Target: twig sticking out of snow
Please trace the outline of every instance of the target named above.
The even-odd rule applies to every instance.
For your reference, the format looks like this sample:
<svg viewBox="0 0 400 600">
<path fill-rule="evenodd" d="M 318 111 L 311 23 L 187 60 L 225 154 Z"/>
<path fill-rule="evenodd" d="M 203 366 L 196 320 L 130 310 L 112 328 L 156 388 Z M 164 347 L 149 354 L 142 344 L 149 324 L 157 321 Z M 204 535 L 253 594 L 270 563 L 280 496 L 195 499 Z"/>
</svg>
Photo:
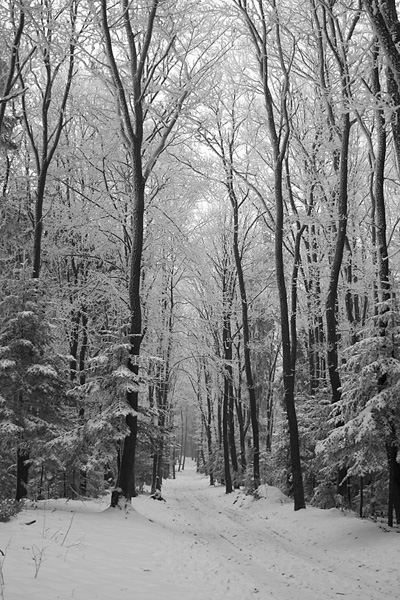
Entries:
<svg viewBox="0 0 400 600">
<path fill-rule="evenodd" d="M 62 541 L 61 546 L 63 546 L 65 542 L 70 530 L 72 526 L 73 518 L 74 520 L 75 513 L 73 513 L 72 516 L 69 526 Z"/>
<path fill-rule="evenodd" d="M 5 583 L 3 573 L 3 565 L 6 555 L 6 553 L 5 553 L 0 549 L 1 556 L 0 561 L 0 600 L 4 600 L 4 593 Z M 7 546 L 6 551 L 7 553 L 7 550 L 8 546 Z"/>
<path fill-rule="evenodd" d="M 35 564 L 35 573 L 34 578 L 36 579 L 39 573 L 40 568 L 42 563 L 44 559 L 44 553 L 47 547 L 42 546 L 40 549 L 37 545 L 33 545 L 31 548 L 30 553 L 33 560 Z"/>
</svg>

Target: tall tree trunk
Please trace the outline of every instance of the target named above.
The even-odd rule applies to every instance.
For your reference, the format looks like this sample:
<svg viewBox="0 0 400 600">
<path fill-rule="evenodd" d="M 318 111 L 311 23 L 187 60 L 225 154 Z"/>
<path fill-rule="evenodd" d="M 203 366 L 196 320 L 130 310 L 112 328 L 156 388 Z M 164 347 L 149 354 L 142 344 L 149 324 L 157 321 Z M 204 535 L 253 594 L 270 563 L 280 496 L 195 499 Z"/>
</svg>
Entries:
<svg viewBox="0 0 400 600">
<path fill-rule="evenodd" d="M 248 305 L 245 281 L 239 244 L 239 205 L 233 185 L 232 156 L 230 162 L 224 166 L 227 172 L 227 184 L 229 196 L 233 211 L 233 248 L 241 302 L 243 350 L 246 381 L 250 404 L 250 412 L 253 436 L 253 490 L 256 490 L 260 484 L 260 450 L 259 433 L 258 414 L 256 394 L 251 358 L 250 343 L 250 332 L 248 312 Z"/>
<path fill-rule="evenodd" d="M 122 67 L 119 62 L 120 56 L 114 49 L 108 18 L 107 0 L 100 0 L 100 20 L 106 55 L 112 78 L 117 105 L 117 112 L 120 119 L 123 141 L 130 155 L 131 223 L 130 231 L 131 243 L 128 291 L 129 295 L 130 324 L 129 337 L 130 346 L 128 367 L 137 382 L 139 373 L 139 357 L 143 336 L 140 288 L 142 264 L 144 217 L 145 199 L 145 183 L 163 150 L 180 114 L 183 104 L 189 93 L 184 85 L 177 90 L 177 99 L 173 110 L 154 125 L 154 130 L 160 137 L 160 143 L 148 158 L 145 167 L 142 163 L 143 132 L 146 115 L 142 107 L 146 101 L 144 97 L 157 68 L 167 57 L 172 50 L 172 41 L 166 49 L 156 46 L 156 57 L 151 56 L 152 43 L 159 4 L 159 0 L 152 0 L 147 5 L 147 16 L 139 31 L 134 31 L 132 27 L 131 3 L 127 0 L 121 0 L 121 22 L 124 28 L 127 57 Z M 117 483 L 118 493 L 114 494 L 112 504 L 118 500 L 118 494 L 124 496 L 128 502 L 135 494 L 135 462 L 137 435 L 138 391 L 127 391 L 126 399 L 131 411 L 126 418 L 128 433 L 124 441 L 121 459 L 121 466 Z"/>
<path fill-rule="evenodd" d="M 396 44 L 399 40 L 400 34 L 399 22 L 397 12 L 395 0 L 389 0 L 377 2 L 377 0 L 362 0 L 368 14 L 381 46 L 398 88 L 400 91 L 400 52 Z"/>
<path fill-rule="evenodd" d="M 379 318 L 379 335 L 384 336 L 390 335 L 387 330 L 388 326 L 387 314 L 390 309 L 391 289 L 389 275 L 389 260 L 387 240 L 385 193 L 384 187 L 387 144 L 387 138 L 385 114 L 381 107 L 377 106 L 375 110 L 376 128 L 376 138 L 377 142 L 375 155 L 374 176 L 374 224 L 378 270 Z M 388 501 L 388 525 L 393 527 L 393 512 L 395 512 L 397 522 L 400 523 L 400 467 L 397 462 L 398 450 L 396 431 L 393 421 L 390 425 L 390 434 L 386 443 L 386 449 L 388 461 L 389 480 Z M 376 47 L 373 52 L 374 62 L 372 73 L 372 90 L 378 104 L 381 97 L 381 90 L 378 61 L 379 52 Z M 393 90 L 395 83 L 391 74 L 388 79 L 388 88 Z M 392 123 L 392 130 L 394 138 L 396 137 L 397 125 Z M 399 97 L 398 89 L 391 101 Z"/>
<path fill-rule="evenodd" d="M 293 481 L 294 505 L 295 510 L 305 508 L 305 501 L 300 456 L 299 436 L 294 395 L 295 365 L 296 358 L 291 343 L 291 338 L 286 287 L 284 269 L 283 244 L 284 210 L 284 204 L 282 188 L 282 165 L 277 147 L 275 147 L 275 191 L 276 213 L 275 242 L 275 260 L 277 283 L 279 296 L 282 344 L 282 358 L 284 397 L 289 428 L 291 465 Z"/>
<path fill-rule="evenodd" d="M 279 298 L 282 344 L 282 359 L 284 398 L 289 429 L 291 466 L 292 470 L 294 499 L 294 510 L 305 508 L 305 501 L 301 465 L 297 418 L 295 405 L 294 390 L 295 373 L 294 368 L 296 357 L 292 354 L 287 292 L 286 287 L 283 250 L 284 244 L 284 214 L 285 206 L 283 194 L 283 165 L 288 146 L 290 131 L 290 122 L 287 103 L 289 91 L 289 71 L 286 65 L 282 46 L 280 17 L 276 1 L 271 1 L 274 17 L 273 22 L 268 22 L 266 13 L 262 10 L 254 16 L 250 13 L 246 0 L 235 0 L 236 5 L 242 15 L 255 49 L 267 117 L 267 126 L 273 159 L 275 210 L 275 260 L 276 276 Z M 273 42 L 277 49 L 282 78 L 279 97 L 280 115 L 276 118 L 276 102 L 270 88 L 271 80 L 269 61 L 269 36 L 273 30 L 275 35 Z"/>
<path fill-rule="evenodd" d="M 173 267 L 170 273 L 166 273 L 166 266 L 164 262 L 163 278 L 165 291 L 164 298 L 161 304 L 161 313 L 164 326 L 160 336 L 159 352 L 159 356 L 163 358 L 163 361 L 159 368 L 159 372 L 158 376 L 159 384 L 156 391 L 158 415 L 158 427 L 156 449 L 157 456 L 156 481 L 153 476 L 152 488 L 161 490 L 164 473 L 164 466 L 165 444 L 170 382 L 170 364 L 172 348 L 173 319 L 174 311 L 174 288 Z"/>
<path fill-rule="evenodd" d="M 142 56 L 138 65 L 137 61 L 135 37 L 131 28 L 128 2 L 123 1 L 123 18 L 128 41 L 132 73 L 133 100 L 134 118 L 132 119 L 126 94 L 115 56 L 108 23 L 107 0 L 101 0 L 101 22 L 105 43 L 106 52 L 115 88 L 123 126 L 127 140 L 131 163 L 131 243 L 128 290 L 130 315 L 129 341 L 130 345 L 128 367 L 137 381 L 139 373 L 139 357 L 143 334 L 140 292 L 143 240 L 145 194 L 145 184 L 142 163 L 143 118 L 141 90 L 141 81 L 146 55 Z M 116 489 L 113 494 L 111 504 L 116 505 L 121 494 L 127 501 L 136 496 L 135 477 L 135 465 L 137 434 L 138 390 L 132 389 L 126 393 L 126 399 L 131 411 L 125 418 L 128 432 L 124 440 Z M 150 44 L 157 7 L 155 1 L 149 15 L 146 43 Z"/>
<path fill-rule="evenodd" d="M 238 463 L 235 439 L 235 434 L 234 411 L 235 401 L 233 383 L 232 354 L 232 334 L 229 329 L 227 337 L 227 346 L 225 354 L 227 382 L 228 388 L 228 436 L 230 453 L 233 475 L 233 484 L 235 488 L 239 488 L 241 481 L 240 483 L 239 467 Z M 227 325 L 231 328 L 230 319 Z"/>
<path fill-rule="evenodd" d="M 341 110 L 340 125 L 337 125 L 324 75 L 321 75 L 321 86 L 330 109 L 329 125 L 332 132 L 336 132 L 340 142 L 340 149 L 334 153 L 333 159 L 334 171 L 338 179 L 337 189 L 334 190 L 333 197 L 336 202 L 336 221 L 334 225 L 336 236 L 335 244 L 330 271 L 325 308 L 327 353 L 327 365 L 332 393 L 331 402 L 336 403 L 341 400 L 341 381 L 339 371 L 338 297 L 338 288 L 347 236 L 348 208 L 348 178 L 349 168 L 348 159 L 351 124 L 350 118 L 351 94 L 351 81 L 347 59 L 347 46 L 353 33 L 360 14 L 356 11 L 346 36 L 342 30 L 338 19 L 332 10 L 323 3 L 321 25 L 317 16 L 317 9 L 315 9 L 315 18 L 321 39 L 323 34 L 336 63 L 340 80 L 340 88 Z M 346 478 L 348 469 L 344 466 L 337 472 L 337 485 L 338 493 L 344 496 L 348 490 Z M 322 49 L 322 43 L 320 40 L 320 53 L 321 73 L 328 73 L 327 59 Z"/>
<path fill-rule="evenodd" d="M 49 166 L 46 160 L 45 163 L 41 165 L 37 186 L 35 206 L 34 217 L 33 252 L 33 278 L 39 278 L 41 266 L 42 248 L 43 226 L 43 208 L 48 169 Z"/>
<path fill-rule="evenodd" d="M 86 359 L 88 347 L 88 313 L 87 308 L 84 304 L 82 307 L 82 336 L 81 345 L 79 353 L 79 381 L 80 385 L 84 385 L 86 382 Z"/>
<path fill-rule="evenodd" d="M 209 376 L 207 372 L 207 368 L 205 363 L 203 360 L 203 368 L 205 384 L 206 394 L 207 407 L 206 420 L 206 436 L 207 440 L 208 460 L 208 468 L 210 481 L 210 485 L 214 485 L 214 470 L 212 462 L 213 445 L 212 440 L 212 421 L 213 417 L 211 391 L 209 383 Z"/>
<path fill-rule="evenodd" d="M 143 336 L 142 327 L 142 317 L 140 291 L 143 244 L 144 212 L 144 182 L 142 174 L 141 149 L 141 134 L 140 139 L 133 145 L 131 158 L 132 162 L 132 185 L 131 208 L 132 212 L 131 229 L 131 248 L 129 278 L 129 294 L 130 322 L 129 339 L 130 345 L 128 367 L 137 382 L 139 374 L 139 356 Z M 131 411 L 126 417 L 126 422 L 129 432 L 124 441 L 121 458 L 121 464 L 117 482 L 117 486 L 120 490 L 121 495 L 128 500 L 136 496 L 135 465 L 137 438 L 138 390 L 132 389 L 125 395 Z"/>
<path fill-rule="evenodd" d="M 182 454 L 183 452 L 182 461 L 182 471 L 184 470 L 185 466 L 186 457 L 187 451 L 188 431 L 188 408 L 186 405 L 185 414 L 184 433 L 183 437 Z"/>
<path fill-rule="evenodd" d="M 17 468 L 16 479 L 17 483 L 16 490 L 16 500 L 18 501 L 26 497 L 27 495 L 28 478 L 30 465 L 30 454 L 29 450 L 25 450 L 21 448 L 17 448 Z"/>
<path fill-rule="evenodd" d="M 88 344 L 88 315 L 86 306 L 82 306 L 82 337 L 81 346 L 79 354 L 79 384 L 83 386 L 86 382 L 86 356 Z M 88 472 L 86 468 L 80 468 L 80 492 L 81 496 L 87 496 Z M 83 406 L 80 411 L 80 417 L 82 424 L 84 424 L 85 410 Z"/>
<path fill-rule="evenodd" d="M 228 434 L 229 426 L 228 422 L 229 400 L 229 383 L 226 377 L 224 380 L 223 406 L 222 425 L 222 441 L 223 445 L 224 467 L 224 474 L 225 490 L 227 495 L 233 491 L 232 480 L 230 470 L 230 463 L 229 440 Z"/>
<path fill-rule="evenodd" d="M 246 473 L 247 467 L 246 444 L 246 437 L 247 429 L 245 421 L 245 409 L 242 402 L 242 369 L 240 348 L 238 345 L 237 350 L 237 357 L 238 373 L 237 390 L 235 396 L 235 400 L 237 419 L 239 428 L 240 450 L 241 469 L 242 479 L 244 479 Z"/>
<path fill-rule="evenodd" d="M 327 335 L 327 364 L 332 392 L 332 403 L 338 403 L 341 397 L 341 382 L 338 367 L 338 329 L 337 316 L 338 286 L 341 269 L 346 238 L 348 211 L 348 157 L 350 130 L 350 116 L 347 111 L 342 115 L 341 134 L 341 144 L 339 178 L 339 187 L 337 211 L 338 219 L 335 249 L 330 271 L 329 281 L 325 309 L 326 313 Z"/>
<path fill-rule="evenodd" d="M 223 371 L 223 379 L 224 383 L 223 396 L 222 423 L 222 436 L 224 455 L 224 473 L 225 489 L 227 494 L 233 491 L 232 481 L 230 467 L 229 425 L 229 414 L 231 402 L 232 384 L 231 378 L 232 372 L 231 366 L 232 356 L 231 314 L 231 306 L 232 298 L 230 288 L 228 281 L 229 275 L 225 267 L 223 271 L 222 291 L 223 303 L 224 307 L 223 322 L 223 356 L 224 360 Z"/>
<path fill-rule="evenodd" d="M 392 441 L 386 444 L 386 448 L 388 461 L 389 481 L 388 506 L 388 525 L 393 528 L 393 512 L 395 513 L 397 524 L 400 524 L 400 464 L 398 461 L 398 449 L 396 441 L 395 432 L 393 427 L 392 434 Z"/>
<path fill-rule="evenodd" d="M 79 336 L 79 327 L 81 319 L 81 311 L 78 309 L 73 309 L 71 313 L 70 321 L 69 344 L 70 355 L 71 357 L 69 365 L 70 369 L 70 380 L 74 381 L 76 377 L 78 368 L 78 358 Z"/>
</svg>

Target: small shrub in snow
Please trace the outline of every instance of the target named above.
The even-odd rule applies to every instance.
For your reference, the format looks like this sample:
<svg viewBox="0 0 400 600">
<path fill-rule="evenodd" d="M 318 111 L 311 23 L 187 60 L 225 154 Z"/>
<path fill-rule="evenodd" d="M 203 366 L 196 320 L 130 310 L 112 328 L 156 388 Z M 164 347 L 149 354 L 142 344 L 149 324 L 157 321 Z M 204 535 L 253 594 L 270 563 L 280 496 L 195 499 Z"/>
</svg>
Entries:
<svg viewBox="0 0 400 600">
<path fill-rule="evenodd" d="M 19 513 L 22 509 L 22 503 L 11 499 L 2 499 L 0 502 L 0 522 L 8 522 L 10 519 L 12 517 Z"/>
</svg>

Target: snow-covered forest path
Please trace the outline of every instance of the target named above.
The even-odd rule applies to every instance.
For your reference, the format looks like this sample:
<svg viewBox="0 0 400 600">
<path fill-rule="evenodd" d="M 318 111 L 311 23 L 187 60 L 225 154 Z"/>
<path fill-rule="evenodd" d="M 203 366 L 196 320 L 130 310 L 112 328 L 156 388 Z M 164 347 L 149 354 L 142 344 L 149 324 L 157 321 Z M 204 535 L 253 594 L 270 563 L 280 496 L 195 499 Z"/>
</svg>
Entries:
<svg viewBox="0 0 400 600">
<path fill-rule="evenodd" d="M 334 510 L 325 511 L 310 507 L 295 513 L 291 502 L 275 488 L 263 486 L 263 498 L 257 500 L 238 492 L 226 495 L 223 487 L 210 487 L 207 478 L 196 473 L 194 463 L 188 460 L 184 471 L 162 485 L 166 502 L 152 501 L 147 494 L 133 499 L 134 510 L 127 514 L 122 510 L 108 508 L 109 497 L 101 500 L 69 501 L 64 499 L 40 501 L 30 505 L 8 523 L 0 523 L 0 600 L 160 600 L 299 600 L 398 600 L 400 596 L 400 536 L 397 530 L 388 531 L 374 523 Z"/>
<path fill-rule="evenodd" d="M 255 597 L 283 600 L 315 600 L 339 598 L 371 600 L 394 600 L 400 597 L 399 558 L 400 537 L 395 533 L 385 533 L 375 524 L 355 518 L 335 510 L 323 511 L 312 508 L 295 513 L 291 503 L 274 488 L 267 488 L 268 499 L 256 501 L 237 493 L 226 495 L 222 487 L 210 488 L 207 479 L 195 473 L 193 462 L 185 470 L 177 475 L 177 480 L 165 481 L 163 489 L 168 502 L 158 504 L 156 518 L 176 540 L 174 551 L 176 569 L 180 572 L 192 573 L 195 568 L 203 578 L 205 586 L 215 590 L 213 597 L 245 600 Z M 154 507 L 142 498 L 137 504 L 140 512 L 154 519 Z"/>
</svg>

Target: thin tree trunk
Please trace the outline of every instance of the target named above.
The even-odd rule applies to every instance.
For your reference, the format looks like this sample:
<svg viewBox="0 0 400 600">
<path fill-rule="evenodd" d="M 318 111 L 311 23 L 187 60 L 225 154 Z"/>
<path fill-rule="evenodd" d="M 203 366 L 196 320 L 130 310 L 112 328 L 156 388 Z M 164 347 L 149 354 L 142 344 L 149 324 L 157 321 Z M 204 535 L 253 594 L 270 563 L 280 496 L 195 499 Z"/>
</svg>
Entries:
<svg viewBox="0 0 400 600">
<path fill-rule="evenodd" d="M 179 473 L 182 469 L 182 465 L 184 448 L 185 440 L 185 434 L 184 419 L 183 410 L 182 408 L 180 412 L 181 418 L 181 431 L 180 448 L 179 457 L 178 471 Z"/>
<path fill-rule="evenodd" d="M 223 327 L 223 339 L 224 361 L 224 372 L 223 376 L 224 382 L 223 400 L 222 421 L 222 430 L 224 457 L 224 471 L 225 489 L 227 494 L 233 491 L 230 469 L 229 427 L 229 421 L 230 399 L 232 387 L 230 379 L 231 375 L 231 371 L 229 371 L 228 366 L 232 359 L 232 345 L 230 319 L 230 306 L 224 308 Z M 223 297 L 225 303 L 227 300 L 228 290 L 226 288 L 226 275 L 224 272 L 223 281 Z M 230 299 L 228 301 L 230 304 Z"/>
<path fill-rule="evenodd" d="M 79 355 L 79 381 L 80 385 L 86 384 L 86 358 L 88 347 L 88 314 L 87 309 L 84 305 L 82 308 L 82 338 L 80 350 Z"/>
<path fill-rule="evenodd" d="M 69 335 L 70 345 L 70 353 L 71 359 L 69 364 L 70 368 L 70 378 L 72 382 L 75 379 L 77 374 L 78 360 L 79 334 L 79 326 L 81 318 L 81 310 L 73 310 L 71 317 L 71 329 Z"/>
<path fill-rule="evenodd" d="M 226 494 L 233 492 L 232 481 L 230 471 L 230 455 L 229 450 L 228 427 L 229 394 L 229 384 L 226 378 L 224 380 L 223 409 L 222 426 L 223 445 L 224 465 L 224 476 L 225 488 Z"/>
<path fill-rule="evenodd" d="M 259 431 L 257 403 L 255 385 L 251 360 L 249 319 L 248 314 L 248 305 L 245 282 L 242 263 L 239 247 L 239 207 L 235 192 L 233 188 L 233 173 L 228 170 L 228 187 L 229 195 L 233 211 L 233 248 L 241 301 L 243 350 L 245 370 L 248 394 L 249 394 L 251 420 L 253 436 L 253 489 L 256 490 L 260 484 L 260 454 Z M 232 167 L 226 165 L 227 169 Z"/>
<path fill-rule="evenodd" d="M 209 383 L 209 377 L 207 372 L 206 367 L 205 361 L 202 361 L 206 392 L 207 410 L 205 422 L 206 436 L 207 441 L 208 459 L 208 469 L 209 473 L 210 485 L 214 485 L 214 471 L 212 461 L 213 448 L 212 439 L 212 420 L 213 416 L 212 407 L 211 391 Z"/>
<path fill-rule="evenodd" d="M 346 238 L 348 211 L 348 157 L 350 130 L 350 116 L 347 111 L 342 115 L 341 138 L 341 146 L 339 176 L 340 176 L 337 212 L 338 216 L 337 234 L 334 255 L 331 266 L 325 309 L 326 313 L 327 335 L 327 363 L 332 392 L 332 403 L 338 403 L 341 397 L 341 382 L 338 367 L 338 329 L 337 316 L 338 286 Z"/>
<path fill-rule="evenodd" d="M 291 466 L 292 470 L 295 511 L 305 507 L 304 491 L 300 458 L 300 452 L 297 420 L 294 395 L 294 382 L 295 374 L 294 370 L 295 358 L 291 351 L 289 315 L 285 276 L 283 249 L 284 245 L 284 215 L 283 178 L 283 164 L 287 150 L 290 132 L 290 121 L 287 104 L 287 98 L 289 91 L 289 72 L 286 65 L 282 47 L 280 17 L 276 1 L 272 0 L 271 4 L 275 15 L 272 27 L 267 23 L 265 13 L 261 10 L 256 22 L 248 12 L 247 3 L 243 0 L 234 0 L 243 17 L 254 46 L 258 62 L 260 79 L 262 85 L 267 119 L 267 126 L 273 159 L 275 208 L 275 260 L 276 276 L 279 298 L 282 344 L 282 363 L 285 404 L 289 428 Z M 273 29 L 275 33 L 274 43 L 277 48 L 282 77 L 279 104 L 281 111 L 276 120 L 276 105 L 270 87 L 269 46 L 269 35 Z"/>
<path fill-rule="evenodd" d="M 304 492 L 300 456 L 299 435 L 294 396 L 295 358 L 291 344 L 291 339 L 286 288 L 284 270 L 283 243 L 284 206 L 282 188 L 282 164 L 279 158 L 278 152 L 275 152 L 275 190 L 276 212 L 275 245 L 275 259 L 277 283 L 279 296 L 282 340 L 282 359 L 284 396 L 289 428 L 291 465 L 293 481 L 294 505 L 295 510 L 305 508 Z"/>
<path fill-rule="evenodd" d="M 85 306 L 83 306 L 81 315 L 82 319 L 82 337 L 81 346 L 79 354 L 79 381 L 80 385 L 84 385 L 86 382 L 86 356 L 88 344 L 88 314 Z M 86 468 L 82 468 L 80 471 L 80 492 L 81 496 L 87 496 L 88 472 Z M 85 411 L 83 406 L 80 411 L 80 420 L 84 425 Z"/>
<path fill-rule="evenodd" d="M 188 430 L 188 407 L 186 407 L 185 416 L 184 437 L 183 447 L 182 466 L 182 471 L 184 470 L 187 450 Z"/>
<path fill-rule="evenodd" d="M 245 425 L 245 415 L 242 400 L 242 377 L 241 373 L 242 369 L 240 350 L 238 345 L 237 350 L 238 379 L 237 386 L 237 390 L 235 396 L 235 401 L 237 417 L 239 429 L 240 448 L 241 466 L 241 475 L 243 480 L 245 476 L 247 468 L 246 443 L 246 435 L 247 429 Z"/>
<path fill-rule="evenodd" d="M 232 358 L 232 344 L 229 352 L 230 358 L 226 357 L 227 363 L 228 394 L 229 398 L 228 403 L 228 435 L 230 452 L 233 475 L 233 484 L 235 488 L 239 488 L 240 484 L 239 468 L 237 456 L 235 437 L 234 410 L 235 401 L 233 383 L 233 372 L 231 364 Z"/>
</svg>

